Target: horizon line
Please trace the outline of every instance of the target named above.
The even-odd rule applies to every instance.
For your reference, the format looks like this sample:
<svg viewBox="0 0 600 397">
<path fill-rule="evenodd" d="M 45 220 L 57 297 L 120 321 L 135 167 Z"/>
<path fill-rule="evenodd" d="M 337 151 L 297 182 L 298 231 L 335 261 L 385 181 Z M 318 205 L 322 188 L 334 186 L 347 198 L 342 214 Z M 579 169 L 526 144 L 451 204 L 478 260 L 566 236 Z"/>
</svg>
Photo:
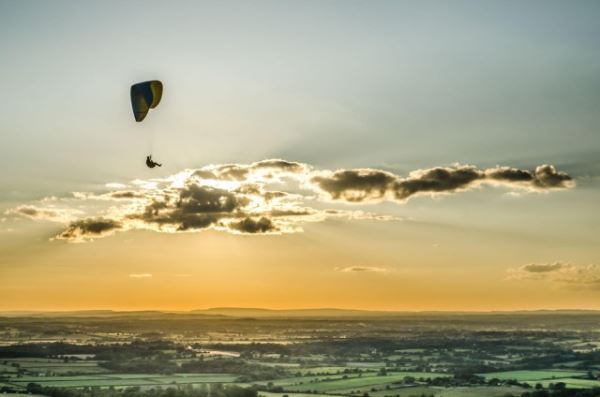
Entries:
<svg viewBox="0 0 600 397">
<path fill-rule="evenodd" d="M 134 309 L 98 308 L 80 309 L 0 309 L 0 314 L 30 314 L 71 313 L 104 312 L 130 314 L 148 312 L 171 314 L 192 314 L 202 312 L 235 311 L 258 311 L 275 313 L 280 312 L 332 311 L 343 312 L 358 312 L 368 314 L 380 314 L 384 315 L 403 314 L 426 314 L 437 313 L 448 314 L 457 313 L 480 314 L 520 313 L 547 312 L 600 312 L 600 308 L 596 309 L 588 308 L 547 308 L 525 309 L 475 309 L 471 310 L 467 309 L 451 309 L 447 310 L 441 309 L 414 310 L 374 309 L 323 307 L 281 308 L 249 307 L 221 306 L 219 307 L 213 307 L 183 310 L 175 309 L 162 309 L 156 308 Z"/>
</svg>

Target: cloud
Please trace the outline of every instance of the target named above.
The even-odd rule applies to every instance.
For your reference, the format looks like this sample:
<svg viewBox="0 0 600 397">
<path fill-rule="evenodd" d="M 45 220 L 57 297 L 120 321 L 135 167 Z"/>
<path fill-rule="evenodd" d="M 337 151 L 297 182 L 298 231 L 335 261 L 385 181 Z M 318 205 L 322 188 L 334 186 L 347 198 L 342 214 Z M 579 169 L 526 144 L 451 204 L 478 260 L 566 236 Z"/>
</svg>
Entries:
<svg viewBox="0 0 600 397">
<path fill-rule="evenodd" d="M 228 225 L 234 230 L 237 230 L 243 233 L 247 233 L 251 234 L 262 233 L 276 232 L 278 230 L 271 220 L 265 217 L 256 220 L 248 217 L 238 222 L 233 222 Z"/>
<path fill-rule="evenodd" d="M 528 273 L 544 273 L 557 271 L 564 267 L 563 263 L 556 262 L 558 263 L 546 264 L 528 264 L 521 266 L 521 270 Z"/>
<path fill-rule="evenodd" d="M 154 224 L 158 226 L 171 226 L 178 231 L 183 231 L 209 228 L 209 226 L 218 224 L 226 219 L 238 217 L 247 202 L 245 198 L 227 190 L 194 184 L 190 184 L 177 191 L 169 192 L 158 198 L 152 198 L 142 213 L 128 215 L 129 219 L 138 219 L 147 224 Z"/>
<path fill-rule="evenodd" d="M 550 165 L 539 165 L 533 172 L 507 167 L 498 167 L 486 170 L 485 171 L 486 178 L 490 181 L 494 182 L 498 182 L 505 185 L 526 188 L 533 190 L 564 189 L 574 187 L 574 181 L 569 175 L 563 172 L 558 172 L 554 166 Z"/>
<path fill-rule="evenodd" d="M 40 207 L 33 205 L 21 205 L 5 211 L 5 214 L 11 216 L 19 216 L 34 220 L 42 220 L 54 222 L 65 223 L 81 214 L 81 211 L 74 209 L 69 209 L 50 207 Z M 41 201 L 48 201 L 50 200 L 44 199 Z"/>
<path fill-rule="evenodd" d="M 397 177 L 390 173 L 384 171 L 369 169 L 356 169 L 354 170 L 340 170 L 333 172 L 324 172 L 319 175 L 312 177 L 310 181 L 320 189 L 330 195 L 333 200 L 344 200 L 350 202 L 361 202 L 366 200 L 381 199 L 387 194 Z"/>
<path fill-rule="evenodd" d="M 497 185 L 534 191 L 545 191 L 553 189 L 565 189 L 574 187 L 574 182 L 570 176 L 562 172 L 557 172 L 553 165 L 540 165 L 533 172 L 509 167 L 497 167 L 483 170 L 467 165 L 456 165 L 451 167 L 438 167 L 413 171 L 405 178 L 385 171 L 369 169 L 340 170 L 332 172 L 326 171 L 312 177 L 309 181 L 319 190 L 329 196 L 330 199 L 356 203 L 386 200 L 403 202 L 413 196 L 422 195 L 450 194 L 474 188 L 483 184 Z"/>
<path fill-rule="evenodd" d="M 265 160 L 254 163 L 250 166 L 251 169 L 258 170 L 277 170 L 289 173 L 300 173 L 305 172 L 309 167 L 305 164 L 278 159 L 268 159 L 270 160 Z"/>
<path fill-rule="evenodd" d="M 114 182 L 110 182 L 105 184 L 106 188 L 113 189 L 122 189 L 126 188 L 126 185 L 121 183 Z"/>
<path fill-rule="evenodd" d="M 70 223 L 66 229 L 55 238 L 60 239 L 80 242 L 95 238 L 102 237 L 113 234 L 115 231 L 124 228 L 121 222 L 112 219 L 100 218 L 87 218 L 79 220 Z"/>
<path fill-rule="evenodd" d="M 533 180 L 534 184 L 535 185 L 540 188 L 566 188 L 574 186 L 572 178 L 567 174 L 563 172 L 557 172 L 554 166 L 550 165 L 543 165 L 536 168 Z"/>
<path fill-rule="evenodd" d="M 116 192 L 111 192 L 109 195 L 110 198 L 117 199 L 130 199 L 141 198 L 144 196 L 143 195 L 137 192 L 133 191 L 114 191 Z"/>
<path fill-rule="evenodd" d="M 412 196 L 449 194 L 471 189 L 483 184 L 541 192 L 574 187 L 574 182 L 571 177 L 549 165 L 541 165 L 531 171 L 507 167 L 484 169 L 463 165 L 416 170 L 403 177 L 388 171 L 368 168 L 341 170 L 317 170 L 307 164 L 279 159 L 269 159 L 249 164 L 232 164 L 210 165 L 197 169 L 187 169 L 172 175 L 144 180 L 137 179 L 126 183 L 109 182 L 104 190 L 96 192 L 74 192 L 71 196 L 24 205 L 8 210 L 7 214 L 38 220 L 51 220 L 67 224 L 55 239 L 76 242 L 88 241 L 130 230 L 148 230 L 164 233 L 196 232 L 209 229 L 236 234 L 281 234 L 302 232 L 304 224 L 324 221 L 332 218 L 352 220 L 397 221 L 402 219 L 393 215 L 340 208 L 336 203 L 360 204 L 386 200 L 403 204 Z"/>
<path fill-rule="evenodd" d="M 402 221 L 410 218 L 405 218 L 392 215 L 377 214 L 360 210 L 351 210 L 353 211 L 344 210 L 328 209 L 323 212 L 329 217 L 335 217 L 344 218 L 350 220 L 364 220 L 387 221 Z"/>
<path fill-rule="evenodd" d="M 410 174 L 408 178 L 398 180 L 392 185 L 394 198 L 399 201 L 403 201 L 416 194 L 425 193 L 449 193 L 466 189 L 483 178 L 482 172 L 471 166 L 458 166 L 451 168 L 438 167 L 430 169 L 415 171 Z"/>
<path fill-rule="evenodd" d="M 342 269 L 337 269 L 338 271 L 346 273 L 351 273 L 370 272 L 374 272 L 379 273 L 388 272 L 388 269 L 380 267 L 362 266 L 349 266 L 351 267 L 340 268 Z"/>
<path fill-rule="evenodd" d="M 545 281 L 565 285 L 573 285 L 593 287 L 600 287 L 600 265 L 591 264 L 589 265 L 578 265 L 560 262 L 555 263 L 527 264 L 507 269 L 507 280 L 524 280 Z"/>
<path fill-rule="evenodd" d="M 211 165 L 195 171 L 193 175 L 200 178 L 210 180 L 220 180 L 239 181 L 260 180 L 271 179 L 283 176 L 292 176 L 296 174 L 303 174 L 309 171 L 308 165 L 296 162 L 293 162 L 280 159 L 267 159 L 247 165 L 237 164 Z"/>
<path fill-rule="evenodd" d="M 129 277 L 132 278 L 152 278 L 153 276 L 152 274 L 148 273 L 141 273 L 137 274 L 129 274 Z"/>
</svg>

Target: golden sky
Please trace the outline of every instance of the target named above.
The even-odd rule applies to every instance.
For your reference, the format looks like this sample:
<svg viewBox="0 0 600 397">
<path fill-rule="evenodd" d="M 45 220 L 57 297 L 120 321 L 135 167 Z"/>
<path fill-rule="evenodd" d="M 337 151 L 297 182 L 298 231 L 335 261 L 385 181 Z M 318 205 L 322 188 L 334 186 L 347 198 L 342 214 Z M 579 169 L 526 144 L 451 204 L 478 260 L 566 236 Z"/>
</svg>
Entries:
<svg viewBox="0 0 600 397">
<path fill-rule="evenodd" d="M 400 2 L 197 2 L 162 3 L 57 1 L 52 3 L 0 2 L 0 75 L 4 84 L 0 118 L 0 310 L 137 309 L 185 310 L 221 306 L 284 308 L 327 307 L 398 310 L 600 309 L 600 140 L 598 136 L 600 94 L 599 2 L 456 3 Z M 134 121 L 128 92 L 132 83 L 160 78 L 164 85 L 163 99 L 141 124 Z M 148 153 L 164 166 L 148 170 L 143 161 Z"/>
<path fill-rule="evenodd" d="M 188 310 L 219 306 L 286 308 L 331 307 L 388 310 L 501 310 L 547 308 L 594 308 L 600 267 L 585 264 L 596 252 L 577 247 L 586 241 L 558 244 L 567 234 L 548 231 L 553 222 L 539 223 L 530 221 L 555 210 L 576 186 L 569 176 L 553 169 L 530 171 L 499 167 L 483 170 L 463 165 L 411 172 L 406 178 L 378 169 L 324 171 L 309 165 L 272 159 L 250 164 L 213 165 L 163 178 L 108 184 L 102 191 L 45 199 L 14 207 L 5 213 L 16 234 L 39 236 L 26 246 L 13 248 L 3 265 L 2 309 L 87 309 L 91 308 Z M 489 206 L 513 212 L 501 217 L 489 211 Z M 574 263 L 552 260 L 563 257 L 575 258 Z M 457 202 L 467 196 L 469 209 Z M 452 219 L 457 213 L 465 219 Z"/>
</svg>

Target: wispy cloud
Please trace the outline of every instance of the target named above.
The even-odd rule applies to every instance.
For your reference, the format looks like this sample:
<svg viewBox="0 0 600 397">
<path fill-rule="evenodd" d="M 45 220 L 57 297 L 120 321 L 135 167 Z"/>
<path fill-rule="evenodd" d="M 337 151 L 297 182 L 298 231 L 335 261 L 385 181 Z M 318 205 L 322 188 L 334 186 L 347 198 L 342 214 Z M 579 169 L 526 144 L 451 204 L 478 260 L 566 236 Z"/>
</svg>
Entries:
<svg viewBox="0 0 600 397">
<path fill-rule="evenodd" d="M 82 214 L 81 210 L 70 208 L 60 208 L 52 206 L 45 206 L 45 207 L 33 205 L 21 205 L 5 211 L 5 215 L 10 216 L 17 216 L 35 220 L 40 220 L 63 223 L 68 222 L 76 218 Z M 52 201 L 47 198 L 40 201 L 45 202 Z"/>
<path fill-rule="evenodd" d="M 381 267 L 365 266 L 350 266 L 348 267 L 340 268 L 336 268 L 336 270 L 341 272 L 348 273 L 374 272 L 377 273 L 384 273 L 390 271 L 386 268 Z"/>
<path fill-rule="evenodd" d="M 153 276 L 152 274 L 148 273 L 139 273 L 137 274 L 129 274 L 129 277 L 132 278 L 137 278 L 135 279 L 144 278 L 152 278 Z"/>
<path fill-rule="evenodd" d="M 595 288 L 600 287 L 600 265 L 593 264 L 585 265 L 577 265 L 569 263 L 557 262 L 552 263 L 526 264 L 516 267 L 512 267 L 507 270 L 507 280 L 524 280 L 545 281 L 565 285 L 573 285 L 593 287 Z"/>
<path fill-rule="evenodd" d="M 147 180 L 134 180 L 127 184 L 113 182 L 106 184 L 106 190 L 99 192 L 75 192 L 70 199 L 53 199 L 50 205 L 46 200 L 8 210 L 7 214 L 37 220 L 50 220 L 68 224 L 55 238 L 77 243 L 131 230 L 149 230 L 166 233 L 194 232 L 211 229 L 237 234 L 255 235 L 292 233 L 301 232 L 304 224 L 334 218 L 344 218 L 352 220 L 395 221 L 400 219 L 392 215 L 371 213 L 366 211 L 323 207 L 337 202 L 359 204 L 386 200 L 402 204 L 413 196 L 451 194 L 471 189 L 484 184 L 540 192 L 572 188 L 575 184 L 571 177 L 549 165 L 538 166 L 532 171 L 503 167 L 484 169 L 463 165 L 417 170 L 404 177 L 386 171 L 374 169 L 318 170 L 307 164 L 277 159 L 270 159 L 248 164 L 231 164 L 211 165 L 197 169 L 188 169 L 167 177 Z"/>
<path fill-rule="evenodd" d="M 105 184 L 106 188 L 113 189 L 125 189 L 126 187 L 126 185 L 121 183 L 114 182 L 110 182 Z"/>
</svg>

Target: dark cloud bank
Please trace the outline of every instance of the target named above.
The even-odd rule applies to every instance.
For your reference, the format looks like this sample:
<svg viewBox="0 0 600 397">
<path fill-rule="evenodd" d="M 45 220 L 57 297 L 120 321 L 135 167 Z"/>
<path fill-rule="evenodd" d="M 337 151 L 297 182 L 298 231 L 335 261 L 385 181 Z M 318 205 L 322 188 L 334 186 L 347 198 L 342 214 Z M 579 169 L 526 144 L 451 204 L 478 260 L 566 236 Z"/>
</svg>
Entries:
<svg viewBox="0 0 600 397">
<path fill-rule="evenodd" d="M 319 210 L 307 204 L 316 201 L 350 203 L 355 204 L 386 200 L 403 203 L 412 197 L 421 195 L 451 194 L 485 185 L 499 186 L 535 192 L 541 192 L 572 188 L 575 184 L 571 177 L 549 165 L 538 166 L 532 171 L 506 167 L 483 169 L 465 165 L 417 170 L 404 177 L 378 169 L 314 170 L 310 165 L 277 159 L 270 159 L 247 165 L 239 164 L 213 165 L 193 170 L 186 170 L 172 176 L 145 181 L 135 181 L 124 190 L 112 190 L 102 193 L 76 193 L 73 199 L 62 209 L 21 206 L 9 211 L 12 215 L 19 215 L 33 219 L 63 222 L 72 220 L 56 238 L 71 241 L 85 241 L 109 235 L 117 231 L 142 229 L 173 233 L 198 231 L 210 228 L 237 234 L 277 234 L 301 231 L 301 224 L 308 222 L 317 222 L 332 217 L 345 217 L 349 219 L 391 220 L 393 217 L 352 210 L 332 209 Z M 70 211 L 68 205 L 82 207 L 87 200 L 104 201 L 111 207 L 83 216 Z"/>
<path fill-rule="evenodd" d="M 464 166 L 458 165 L 453 167 L 439 167 L 412 172 L 408 177 L 404 178 L 385 171 L 369 169 L 343 170 L 325 173 L 311 178 L 311 182 L 333 199 L 354 202 L 388 199 L 396 201 L 405 201 L 413 196 L 421 194 L 431 194 L 452 193 L 474 187 L 482 184 L 501 185 L 509 187 L 541 191 L 573 187 L 573 179 L 565 173 L 559 172 L 551 165 L 542 165 L 537 167 L 534 172 L 506 167 L 499 167 L 482 170 L 472 166 Z"/>
</svg>

